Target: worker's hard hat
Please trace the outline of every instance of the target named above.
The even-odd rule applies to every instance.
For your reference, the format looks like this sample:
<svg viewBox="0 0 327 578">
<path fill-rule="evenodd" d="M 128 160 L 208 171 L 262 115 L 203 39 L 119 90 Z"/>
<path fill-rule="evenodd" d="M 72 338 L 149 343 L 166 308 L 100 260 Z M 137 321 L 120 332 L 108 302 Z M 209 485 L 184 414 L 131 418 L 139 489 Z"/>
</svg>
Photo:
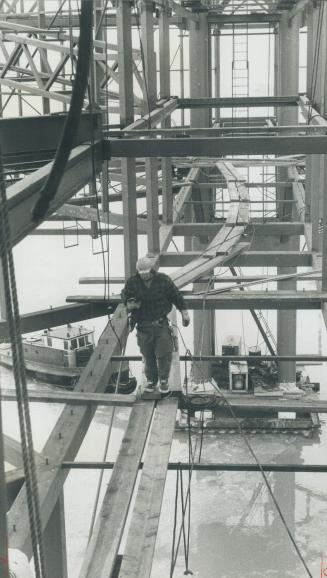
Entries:
<svg viewBox="0 0 327 578">
<path fill-rule="evenodd" d="M 153 263 L 153 260 L 149 257 L 146 256 L 144 257 L 139 258 L 136 264 L 136 268 L 139 273 L 147 273 L 151 271 Z"/>
</svg>

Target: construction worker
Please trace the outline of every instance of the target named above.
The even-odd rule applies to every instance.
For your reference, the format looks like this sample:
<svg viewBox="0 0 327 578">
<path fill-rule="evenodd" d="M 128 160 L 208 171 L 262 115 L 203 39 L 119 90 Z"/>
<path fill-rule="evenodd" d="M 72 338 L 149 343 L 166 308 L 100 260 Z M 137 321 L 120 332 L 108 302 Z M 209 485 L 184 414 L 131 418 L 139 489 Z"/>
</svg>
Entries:
<svg viewBox="0 0 327 578">
<path fill-rule="evenodd" d="M 164 394 L 169 392 L 168 380 L 171 366 L 173 348 L 173 337 L 167 316 L 174 304 L 181 313 L 183 326 L 189 326 L 190 319 L 183 296 L 168 275 L 157 272 L 152 268 L 153 260 L 147 256 L 139 259 L 136 265 L 137 273 L 128 279 L 122 293 L 122 298 L 131 317 L 131 329 L 137 324 L 137 341 L 144 359 L 144 367 L 147 383 L 144 391 L 149 392 L 155 391 L 159 379 L 159 391 Z"/>
</svg>

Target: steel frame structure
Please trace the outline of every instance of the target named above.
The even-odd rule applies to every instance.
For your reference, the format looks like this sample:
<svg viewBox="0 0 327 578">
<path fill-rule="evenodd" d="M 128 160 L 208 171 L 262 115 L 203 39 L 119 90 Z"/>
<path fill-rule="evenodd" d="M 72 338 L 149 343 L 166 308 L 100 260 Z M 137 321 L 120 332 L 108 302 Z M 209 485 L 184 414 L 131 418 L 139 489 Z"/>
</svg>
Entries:
<svg viewBox="0 0 327 578">
<path fill-rule="evenodd" d="M 322 34 L 320 55 L 314 59 L 314 45 L 318 27 L 319 2 L 308 0 L 215 0 L 178 3 L 172 0 L 151 1 L 141 0 L 139 12 L 131 9 L 130 0 L 119 0 L 114 8 L 103 0 L 95 0 L 94 55 L 90 91 L 85 96 L 85 110 L 91 103 L 91 113 L 85 111 L 63 180 L 46 217 L 84 219 L 94 223 L 89 233 L 94 235 L 97 218 L 92 194 L 88 206 L 77 206 L 78 199 L 70 199 L 96 177 L 103 179 L 102 220 L 109 225 L 119 225 L 124 238 L 125 275 L 133 273 L 137 257 L 137 235 L 147 235 L 148 249 L 155 254 L 156 265 L 180 266 L 173 276 L 180 288 L 194 282 L 192 294 L 187 295 L 189 305 L 213 321 L 212 311 L 220 307 L 247 309 L 266 308 L 279 309 L 278 349 L 280 378 L 291 382 L 295 371 L 296 309 L 320 308 L 327 327 L 327 228 L 318 226 L 327 221 L 326 184 L 326 60 L 327 37 Z M 0 129 L 26 131 L 30 122 L 41 135 L 33 144 L 0 137 L 4 154 L 9 212 L 14 245 L 36 229 L 29 212 L 49 171 L 71 94 L 76 58 L 78 11 L 51 10 L 45 1 L 34 2 L 26 13 L 23 0 L 1 0 L 0 11 Z M 126 405 L 133 405 L 125 436 L 82 567 L 81 576 L 131 576 L 150 576 L 165 479 L 177 407 L 176 400 L 153 403 L 125 399 Z M 107 327 L 73 394 L 61 400 L 66 405 L 37 463 L 42 517 L 48 565 L 48 578 L 67 577 L 62 489 L 65 479 L 85 435 L 107 381 L 113 371 L 112 358 L 120 354 L 117 335 L 123 345 L 128 335 L 125 309 L 112 298 L 115 311 L 111 325 Z M 236 27 L 249 32 L 268 26 L 276 26 L 275 91 L 274 97 L 222 98 L 219 92 L 219 35 L 211 47 L 211 29 Z M 204 298 L 195 294 L 218 264 L 279 267 L 280 277 L 277 294 L 252 291 Z M 274 217 L 265 224 L 250 218 L 251 188 L 236 170 L 241 165 L 270 164 L 277 167 Z M 33 312 L 21 320 L 25 331 L 105 314 L 107 304 L 85 296 L 71 296 L 71 303 L 55 310 Z M 176 25 L 189 31 L 189 46 L 194 65 L 190 78 L 190 98 L 171 97 L 169 36 Z M 26 491 L 23 485 L 8 515 L 9 544 L 30 554 L 31 547 L 26 504 Z M 299 28 L 306 23 L 308 30 L 307 95 L 299 95 L 294 57 L 298 50 Z M 147 438 L 149 443 L 121 569 L 116 571 L 117 554 Z M 245 127 L 239 118 L 237 128 L 219 110 L 238 106 L 274 108 L 273 118 L 251 117 Z M 319 272 L 316 291 L 304 294 L 297 292 L 297 267 L 304 264 Z M 217 230 L 209 214 L 218 185 L 228 191 L 227 211 Z M 265 236 L 269 250 L 250 249 L 247 234 L 250 223 L 258 223 L 258 235 Z M 111 213 L 108 177 L 118 184 L 123 213 Z M 190 126 L 170 127 L 179 110 L 190 109 Z M 178 254 L 167 251 L 174 235 L 184 235 L 186 250 Z M 181 389 L 178 353 L 172 368 L 174 389 Z M 216 93 L 211 95 L 211 57 L 216 52 Z M 138 197 L 146 195 L 147 221 L 138 216 Z M 155 35 L 159 32 L 159 91 L 156 82 Z M 143 53 L 133 46 L 133 27 L 142 37 Z M 117 26 L 117 45 L 108 42 L 107 31 Z M 172 167 L 183 168 L 187 173 L 181 180 L 172 175 Z M 202 358 L 211 358 L 210 330 Z M 21 118 L 9 120 L 8 107 L 16 107 Z M 256 159 L 235 160 L 228 155 L 258 155 Z M 308 251 L 299 251 L 298 242 L 304 233 Z M 138 539 L 131 539 L 133 529 L 142 518 Z M 7 528 L 0 525 L 0 544 L 5 544 Z M 108 114 L 120 115 L 114 127 L 108 124 Z M 219 111 L 219 122 L 213 126 L 211 110 Z M 6 336 L 6 320 L 1 318 L 0 336 Z M 117 397 L 107 400 L 112 406 L 125 402 Z M 162 215 L 158 206 L 159 185 L 163 203 Z M 51 552 L 54 535 L 59 537 L 55 553 Z M 314 87 L 311 82 L 316 66 L 318 82 Z M 27 120 L 26 113 L 34 109 L 38 114 Z M 316 466 L 313 471 L 326 471 L 326 466 Z M 261 159 L 263 154 L 276 155 L 268 160 Z M 287 465 L 284 470 L 293 472 L 295 466 Z M 322 404 L 313 411 L 326 411 Z M 158 445 L 158 432 L 165 431 Z M 96 129 L 90 139 L 90 126 Z M 301 177 L 306 163 L 306 178 Z M 325 10 L 323 26 L 327 30 Z M 148 504 L 144 495 L 152 495 Z"/>
</svg>

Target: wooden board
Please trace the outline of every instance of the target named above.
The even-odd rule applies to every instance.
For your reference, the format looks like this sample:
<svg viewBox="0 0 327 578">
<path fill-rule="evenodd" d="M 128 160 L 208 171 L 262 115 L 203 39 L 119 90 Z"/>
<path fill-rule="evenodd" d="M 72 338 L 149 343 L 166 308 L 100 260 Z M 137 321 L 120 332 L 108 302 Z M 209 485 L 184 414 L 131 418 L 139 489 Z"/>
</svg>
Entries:
<svg viewBox="0 0 327 578">
<path fill-rule="evenodd" d="M 174 282 L 180 288 L 192 282 L 211 271 L 216 267 L 223 264 L 231 257 L 248 247 L 240 242 L 249 219 L 249 195 L 248 191 L 244 185 L 244 181 L 232 164 L 224 162 L 220 162 L 216 165 L 227 182 L 230 199 L 229 211 L 225 224 L 218 232 L 205 250 L 200 255 L 171 275 Z M 244 225 L 239 226 L 240 221 L 244 222 Z"/>
<path fill-rule="evenodd" d="M 67 473 L 62 471 L 60 462 L 74 459 L 87 431 L 96 409 L 96 405 L 86 406 L 79 406 L 67 404 L 64 408 L 54 427 L 42 452 L 43 456 L 48 458 L 48 463 L 45 461 L 38 466 L 38 481 L 42 526 L 45 527 L 58 500 Z M 110 360 L 112 355 L 121 351 L 118 340 L 123 344 L 127 331 L 127 321 L 125 308 L 120 305 L 111 321 L 115 334 L 109 323 L 102 334 L 93 355 L 84 369 L 75 390 L 93 393 L 103 391 L 113 370 L 113 365 Z M 22 550 L 27 554 L 31 554 L 31 539 L 28 519 L 26 490 L 24 485 L 13 505 L 10 512 L 8 526 L 10 543 L 12 547 Z"/>
<path fill-rule="evenodd" d="M 5 434 L 3 434 L 4 452 L 5 461 L 17 468 L 21 468 L 23 464 L 22 451 L 20 442 Z M 34 454 L 36 462 L 41 461 L 41 455 L 34 451 Z"/>
<path fill-rule="evenodd" d="M 119 578 L 150 578 L 156 540 L 169 457 L 174 430 L 177 408 L 177 399 L 171 398 L 158 403 L 154 418 L 144 462 L 142 474 L 134 508 L 121 568 Z"/>
<path fill-rule="evenodd" d="M 60 403 L 68 404 L 86 405 L 95 404 L 105 406 L 116 406 L 129 407 L 134 404 L 136 397 L 135 395 L 89 393 L 77 391 L 60 391 L 56 392 L 46 391 L 29 391 L 29 402 Z M 0 399 L 3 401 L 16 401 L 16 396 L 15 391 L 7 389 L 2 389 L 0 393 Z"/>
<path fill-rule="evenodd" d="M 115 466 L 106 491 L 93 533 L 86 552 L 79 578 L 106 578 L 111 577 L 123 533 L 128 512 L 147 436 L 151 421 L 155 403 L 151 401 L 137 401 L 133 407 Z"/>
</svg>

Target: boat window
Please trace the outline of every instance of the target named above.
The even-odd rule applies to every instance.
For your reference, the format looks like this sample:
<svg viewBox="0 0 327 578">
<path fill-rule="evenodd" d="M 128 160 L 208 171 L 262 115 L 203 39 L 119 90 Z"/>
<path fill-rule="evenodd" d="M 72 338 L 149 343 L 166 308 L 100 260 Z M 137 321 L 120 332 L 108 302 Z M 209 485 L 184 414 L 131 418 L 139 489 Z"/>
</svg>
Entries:
<svg viewBox="0 0 327 578">
<path fill-rule="evenodd" d="M 79 345 L 80 347 L 84 347 L 85 345 L 85 341 L 84 337 L 80 337 L 79 340 Z"/>
<path fill-rule="evenodd" d="M 77 341 L 76 339 L 72 339 L 71 344 L 71 349 L 76 349 L 77 347 Z"/>
<path fill-rule="evenodd" d="M 90 335 L 86 335 L 85 338 L 85 343 L 88 344 L 90 343 L 89 336 Z"/>
<path fill-rule="evenodd" d="M 51 347 L 52 345 L 52 338 L 48 337 L 47 338 L 47 345 Z"/>
<path fill-rule="evenodd" d="M 68 341 L 66 340 L 64 340 L 64 349 L 67 350 L 68 350 Z"/>
</svg>

